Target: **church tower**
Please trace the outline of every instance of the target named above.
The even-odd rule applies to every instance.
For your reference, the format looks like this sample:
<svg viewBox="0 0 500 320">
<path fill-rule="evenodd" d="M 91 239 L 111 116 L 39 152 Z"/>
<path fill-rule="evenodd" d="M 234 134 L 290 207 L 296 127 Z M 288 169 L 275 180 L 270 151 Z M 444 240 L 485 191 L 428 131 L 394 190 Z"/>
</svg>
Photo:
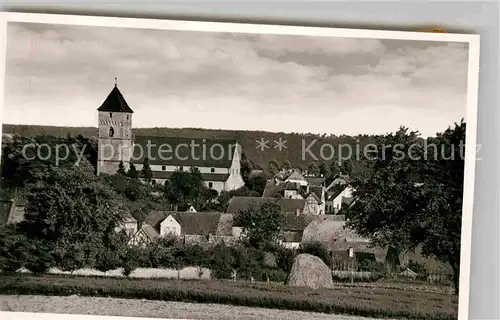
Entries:
<svg viewBox="0 0 500 320">
<path fill-rule="evenodd" d="M 128 105 L 119 89 L 115 77 L 115 86 L 101 106 L 97 109 L 98 113 L 98 155 L 97 174 L 115 174 L 118 170 L 120 161 L 123 161 L 126 169 L 128 169 L 133 150 L 132 131 L 132 117 L 133 111 Z"/>
</svg>

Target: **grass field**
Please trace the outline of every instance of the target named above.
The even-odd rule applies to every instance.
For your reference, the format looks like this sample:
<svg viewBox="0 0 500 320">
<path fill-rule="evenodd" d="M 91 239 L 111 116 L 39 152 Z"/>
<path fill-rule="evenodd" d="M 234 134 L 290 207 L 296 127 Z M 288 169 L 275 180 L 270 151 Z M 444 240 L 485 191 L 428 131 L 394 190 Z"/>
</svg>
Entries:
<svg viewBox="0 0 500 320">
<path fill-rule="evenodd" d="M 406 287 L 400 283 L 387 283 L 357 284 L 353 286 L 346 284 L 337 284 L 334 289 L 324 289 L 316 290 L 294 287 L 273 283 L 258 283 L 206 280 L 169 280 L 129 279 L 44 275 L 38 276 L 37 275 L 2 275 L 0 286 L 0 294 L 52 295 L 65 296 L 71 295 L 124 298 L 173 301 L 228 304 L 242 306 L 319 312 L 383 318 L 418 319 L 456 319 L 457 309 L 457 298 L 447 293 L 445 289 L 439 290 L 424 285 Z"/>
</svg>

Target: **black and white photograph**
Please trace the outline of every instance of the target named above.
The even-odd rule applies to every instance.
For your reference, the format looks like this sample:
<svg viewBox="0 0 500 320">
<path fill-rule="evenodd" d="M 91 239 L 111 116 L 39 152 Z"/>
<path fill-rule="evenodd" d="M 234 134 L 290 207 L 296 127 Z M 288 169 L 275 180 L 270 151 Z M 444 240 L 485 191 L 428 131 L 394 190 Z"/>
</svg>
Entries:
<svg viewBox="0 0 500 320">
<path fill-rule="evenodd" d="M 407 319 L 452 320 L 467 309 L 475 161 L 480 160 L 480 145 L 476 145 L 479 35 L 323 28 L 33 14 L 9 14 L 5 18 L 1 117 L 0 250 L 0 314 L 20 313 L 110 316 L 173 319 L 329 319 L 340 320 Z"/>
</svg>

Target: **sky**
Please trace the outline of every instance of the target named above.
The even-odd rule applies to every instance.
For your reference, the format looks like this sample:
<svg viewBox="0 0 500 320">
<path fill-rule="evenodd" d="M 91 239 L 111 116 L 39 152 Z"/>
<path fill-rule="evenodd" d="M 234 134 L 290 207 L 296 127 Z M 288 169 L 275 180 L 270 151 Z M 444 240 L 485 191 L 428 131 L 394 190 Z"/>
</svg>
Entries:
<svg viewBox="0 0 500 320">
<path fill-rule="evenodd" d="M 460 43 L 275 35 L 91 27 L 9 22 L 8 27 L 5 96 L 3 123 L 69 126 L 97 126 L 97 110 L 112 89 L 117 76 L 118 87 L 133 110 L 133 127 L 186 127 L 283 132 L 323 133 L 340 135 L 381 134 L 395 131 L 403 125 L 426 136 L 433 135 L 465 117 L 468 58 L 468 44 Z"/>
</svg>

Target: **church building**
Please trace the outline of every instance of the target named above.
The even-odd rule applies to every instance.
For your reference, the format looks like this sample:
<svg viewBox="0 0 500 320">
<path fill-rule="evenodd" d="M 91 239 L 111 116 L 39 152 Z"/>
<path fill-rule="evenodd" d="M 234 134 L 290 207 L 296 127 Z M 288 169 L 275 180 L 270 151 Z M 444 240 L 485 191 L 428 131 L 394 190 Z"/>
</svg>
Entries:
<svg viewBox="0 0 500 320">
<path fill-rule="evenodd" d="M 139 173 L 142 169 L 145 158 L 147 158 L 153 174 L 152 184 L 163 184 L 172 176 L 175 171 L 188 171 L 192 168 L 197 168 L 201 173 L 206 186 L 219 192 L 233 190 L 243 187 L 244 183 L 241 173 L 241 147 L 236 140 L 191 138 L 156 136 L 137 136 L 132 133 L 132 121 L 133 111 L 118 88 L 115 80 L 115 86 L 98 110 L 98 157 L 97 174 L 115 174 L 118 170 L 121 161 L 127 171 L 132 162 Z"/>
</svg>

